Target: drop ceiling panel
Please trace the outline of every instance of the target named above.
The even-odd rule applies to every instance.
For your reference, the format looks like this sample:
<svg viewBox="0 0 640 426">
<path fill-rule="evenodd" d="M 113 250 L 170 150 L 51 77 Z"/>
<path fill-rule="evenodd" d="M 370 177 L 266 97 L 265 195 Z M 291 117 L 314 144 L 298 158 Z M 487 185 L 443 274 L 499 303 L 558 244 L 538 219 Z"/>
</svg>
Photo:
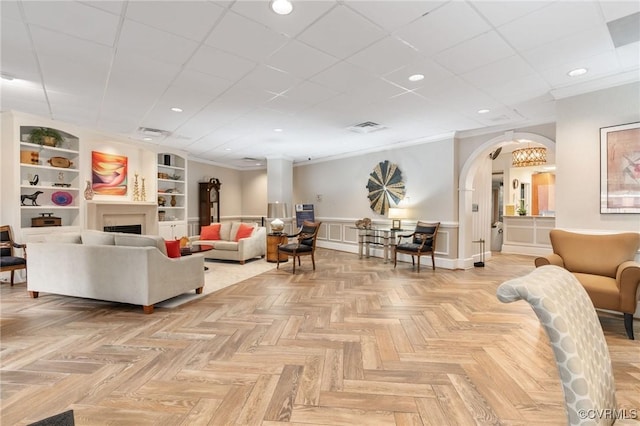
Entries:
<svg viewBox="0 0 640 426">
<path fill-rule="evenodd" d="M 382 1 L 362 1 L 358 0 L 354 1 L 344 1 L 348 7 L 363 15 L 389 32 L 394 30 L 417 19 L 446 3 L 446 1 L 393 1 L 393 13 L 390 13 L 389 6 Z"/>
<path fill-rule="evenodd" d="M 297 39 L 333 56 L 343 59 L 378 41 L 386 35 L 383 31 L 372 23 L 345 6 L 337 6 L 301 34 Z"/>
<path fill-rule="evenodd" d="M 272 11 L 270 7 L 270 2 L 264 1 L 237 1 L 232 5 L 232 10 L 237 13 L 254 21 L 261 23 L 279 33 L 287 35 L 289 37 L 294 37 L 336 5 L 336 1 L 328 0 L 314 1 L 306 0 L 293 2 L 294 11 L 291 15 L 283 16 L 277 14 Z"/>
<path fill-rule="evenodd" d="M 1 59 L 0 63 L 2 72 L 17 78 L 34 82 L 41 82 L 40 74 L 27 32 L 25 26 L 19 22 L 6 19 L 2 19 L 2 32 L 11 34 L 11 37 L 0 37 L 0 44 Z"/>
<path fill-rule="evenodd" d="M 233 12 L 227 12 L 216 26 L 205 42 L 208 45 L 230 53 L 232 53 L 253 61 L 262 62 L 274 52 L 288 41 L 288 38 L 262 25 L 252 21 Z"/>
<path fill-rule="evenodd" d="M 123 9 L 123 5 L 128 2 L 123 1 L 119 0 L 106 0 L 104 1 L 79 1 L 79 3 L 95 8 L 100 10 L 109 12 L 115 15 L 120 15 Z"/>
<path fill-rule="evenodd" d="M 306 79 L 318 73 L 336 63 L 338 59 L 334 57 L 296 40 L 292 40 L 267 59 L 267 64 L 274 67 L 291 74 L 299 78 Z"/>
<path fill-rule="evenodd" d="M 536 71 L 524 60 L 519 55 L 515 55 L 484 66 L 473 71 L 463 75 L 464 79 L 476 87 L 494 87 L 500 85 L 503 81 L 518 80 L 536 74 Z"/>
<path fill-rule="evenodd" d="M 348 58 L 347 61 L 363 68 L 376 75 L 384 75 L 403 67 L 415 61 L 419 58 L 418 52 L 393 36 L 388 36 L 381 40 Z"/>
<path fill-rule="evenodd" d="M 538 70 L 542 70 L 565 63 L 571 63 L 592 57 L 607 52 L 613 51 L 614 47 L 605 25 L 600 25 L 587 30 L 576 33 L 569 36 L 541 46 L 522 52 L 522 56 Z M 566 72 L 570 71 L 572 69 L 567 69 Z"/>
<path fill-rule="evenodd" d="M 584 30 L 601 25 L 603 21 L 598 11 L 597 2 L 573 2 L 559 1 L 499 27 L 498 31 L 506 38 L 509 43 L 517 49 L 531 49 Z"/>
<path fill-rule="evenodd" d="M 541 71 L 540 73 L 550 84 L 553 89 L 590 80 L 596 79 L 619 69 L 617 57 L 614 51 L 610 51 L 593 57 L 574 61 L 570 61 Z M 571 77 L 567 75 L 567 71 L 579 67 L 583 67 L 589 70 L 587 74 L 577 77 Z"/>
<path fill-rule="evenodd" d="M 482 1 L 473 3 L 473 7 L 479 11 L 492 25 L 497 27 L 550 5 L 553 1 L 532 0 L 534 1 Z"/>
<path fill-rule="evenodd" d="M 455 74 L 461 74 L 510 56 L 514 56 L 515 52 L 495 31 L 489 31 L 471 39 L 465 41 L 433 56 L 435 61 Z"/>
<path fill-rule="evenodd" d="M 257 63 L 206 45 L 201 45 L 186 65 L 186 68 L 229 80 L 235 80 L 245 75 L 255 68 Z"/>
<path fill-rule="evenodd" d="M 21 3 L 24 9 L 28 22 L 33 25 L 45 28 L 65 34 L 102 44 L 106 46 L 113 46 L 119 22 L 118 16 L 103 11 L 77 2 L 65 1 L 26 1 Z"/>
<path fill-rule="evenodd" d="M 48 97 L 52 107 L 52 117 L 56 120 L 67 122 L 78 125 L 84 122 L 89 122 L 96 123 L 100 110 L 101 99 L 89 96 L 53 91 L 48 91 Z"/>
<path fill-rule="evenodd" d="M 194 1 L 171 2 L 167 1 L 129 1 L 127 7 L 126 17 L 130 19 L 167 32 L 199 42 L 203 40 L 225 10 L 212 2 Z"/>
<path fill-rule="evenodd" d="M 599 3 L 604 16 L 606 23 L 632 14 L 640 11 L 640 2 L 636 1 L 617 1 L 613 0 L 611 1 L 603 1 Z"/>
<path fill-rule="evenodd" d="M 5 111 L 9 109 L 14 109 L 20 111 L 34 111 L 33 114 L 38 114 L 42 116 L 49 116 L 49 106 L 47 102 L 41 85 L 35 83 L 19 80 L 8 81 L 4 80 L 0 80 L 0 88 L 2 92 L 0 99 L 0 111 Z"/>
<path fill-rule="evenodd" d="M 198 45 L 196 42 L 130 20 L 126 20 L 123 26 L 117 47 L 118 51 L 130 55 L 152 58 L 162 62 L 181 65 L 185 63 L 190 56 L 194 53 Z"/>
<path fill-rule="evenodd" d="M 173 132 L 182 124 L 205 107 L 212 100 L 211 96 L 196 90 L 185 89 L 171 86 L 162 96 L 140 124 L 145 127 L 156 128 Z M 180 107 L 184 111 L 179 113 L 170 110 L 174 107 Z"/>
<path fill-rule="evenodd" d="M 474 37 L 489 30 L 489 26 L 481 16 L 465 2 L 452 1 L 437 9 L 425 16 L 398 30 L 394 34 L 418 49 L 425 55 L 431 55 L 451 47 L 463 41 Z"/>
<path fill-rule="evenodd" d="M 274 94 L 282 92 L 299 83 L 300 83 L 300 80 L 294 76 L 268 66 L 263 65 L 259 65 L 246 76 L 238 83 L 239 87 L 251 90 L 260 90 L 270 92 Z"/>
<path fill-rule="evenodd" d="M 436 85 L 441 81 L 452 77 L 455 75 L 431 59 L 421 59 L 389 74 L 385 75 L 385 79 L 405 88 L 412 90 L 420 87 Z M 421 74 L 426 77 L 422 80 L 414 82 L 408 80 L 408 77 L 415 74 Z"/>
<path fill-rule="evenodd" d="M 203 95 L 211 99 L 221 94 L 233 85 L 232 81 L 214 77 L 197 71 L 187 70 L 183 69 L 175 80 L 173 82 L 171 86 L 191 92 L 199 92 Z M 176 99 L 177 106 L 180 106 L 181 100 L 184 99 L 188 101 L 188 96 L 185 96 L 181 99 Z"/>
</svg>

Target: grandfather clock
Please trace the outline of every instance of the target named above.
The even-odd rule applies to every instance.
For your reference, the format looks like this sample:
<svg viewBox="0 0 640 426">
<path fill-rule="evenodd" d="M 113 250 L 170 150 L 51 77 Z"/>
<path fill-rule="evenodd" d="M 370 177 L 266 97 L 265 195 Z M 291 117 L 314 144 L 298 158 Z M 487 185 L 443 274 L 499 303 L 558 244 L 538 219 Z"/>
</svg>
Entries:
<svg viewBox="0 0 640 426">
<path fill-rule="evenodd" d="M 215 178 L 211 178 L 208 182 L 199 182 L 199 220 L 200 226 L 206 226 L 216 222 L 220 222 L 220 189 L 221 183 L 219 179 Z"/>
</svg>

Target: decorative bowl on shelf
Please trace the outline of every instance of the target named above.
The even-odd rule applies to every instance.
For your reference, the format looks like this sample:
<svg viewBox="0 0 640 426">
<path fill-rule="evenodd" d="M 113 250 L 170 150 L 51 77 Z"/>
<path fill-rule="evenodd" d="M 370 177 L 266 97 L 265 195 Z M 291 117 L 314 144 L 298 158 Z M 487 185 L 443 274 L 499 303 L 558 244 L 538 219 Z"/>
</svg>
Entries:
<svg viewBox="0 0 640 426">
<path fill-rule="evenodd" d="M 69 193 L 65 191 L 55 191 L 57 192 L 52 193 L 51 198 L 53 203 L 59 206 L 66 206 L 71 204 L 73 200 L 73 196 Z"/>
</svg>

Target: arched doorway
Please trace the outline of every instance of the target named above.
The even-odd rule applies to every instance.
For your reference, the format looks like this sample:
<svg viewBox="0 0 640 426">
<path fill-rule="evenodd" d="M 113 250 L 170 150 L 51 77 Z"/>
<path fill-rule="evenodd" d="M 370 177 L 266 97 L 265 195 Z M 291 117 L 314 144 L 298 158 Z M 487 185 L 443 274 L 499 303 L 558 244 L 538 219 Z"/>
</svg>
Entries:
<svg viewBox="0 0 640 426">
<path fill-rule="evenodd" d="M 479 237 L 489 241 L 490 229 L 475 229 L 473 217 L 474 212 L 473 199 L 474 183 L 477 173 L 487 167 L 487 161 L 492 153 L 499 147 L 507 147 L 519 144 L 521 139 L 545 146 L 549 150 L 555 151 L 555 141 L 539 134 L 524 132 L 515 132 L 511 131 L 490 139 L 482 144 L 472 152 L 465 162 L 461 170 L 459 178 L 459 208 L 458 219 L 459 223 L 458 246 L 458 268 L 467 269 L 473 267 L 473 255 L 478 252 L 479 247 L 473 247 L 473 241 Z M 490 205 L 489 195 L 485 195 L 486 199 L 481 200 L 483 205 Z M 487 190 L 485 194 L 490 194 L 491 190 Z"/>
</svg>

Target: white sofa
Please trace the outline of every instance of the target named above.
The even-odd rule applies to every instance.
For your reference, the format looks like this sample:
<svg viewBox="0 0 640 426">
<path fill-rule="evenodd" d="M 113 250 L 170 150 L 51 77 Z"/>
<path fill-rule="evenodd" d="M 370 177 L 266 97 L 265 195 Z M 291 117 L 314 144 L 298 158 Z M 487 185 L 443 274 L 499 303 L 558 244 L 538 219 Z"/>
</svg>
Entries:
<svg viewBox="0 0 640 426">
<path fill-rule="evenodd" d="M 27 289 L 33 298 L 37 298 L 40 292 L 140 305 L 142 305 L 145 313 L 152 313 L 154 304 L 192 290 L 200 295 L 204 285 L 204 260 L 202 256 L 187 256 L 176 258 L 168 258 L 164 240 L 160 236 L 124 234 L 85 230 L 79 233 L 69 233 L 53 234 L 45 242 L 29 244 Z"/>
<path fill-rule="evenodd" d="M 244 225 L 250 225 L 254 228 L 252 234 L 246 238 L 241 238 L 236 242 L 235 237 L 242 222 L 234 221 L 232 222 L 220 222 L 220 240 L 215 240 L 201 239 L 200 235 L 189 237 L 193 245 L 201 245 L 213 247 L 212 249 L 203 253 L 206 259 L 223 260 L 230 260 L 237 261 L 242 265 L 247 260 L 257 257 L 264 257 L 266 253 L 266 228 L 253 224 L 244 223 Z"/>
</svg>

